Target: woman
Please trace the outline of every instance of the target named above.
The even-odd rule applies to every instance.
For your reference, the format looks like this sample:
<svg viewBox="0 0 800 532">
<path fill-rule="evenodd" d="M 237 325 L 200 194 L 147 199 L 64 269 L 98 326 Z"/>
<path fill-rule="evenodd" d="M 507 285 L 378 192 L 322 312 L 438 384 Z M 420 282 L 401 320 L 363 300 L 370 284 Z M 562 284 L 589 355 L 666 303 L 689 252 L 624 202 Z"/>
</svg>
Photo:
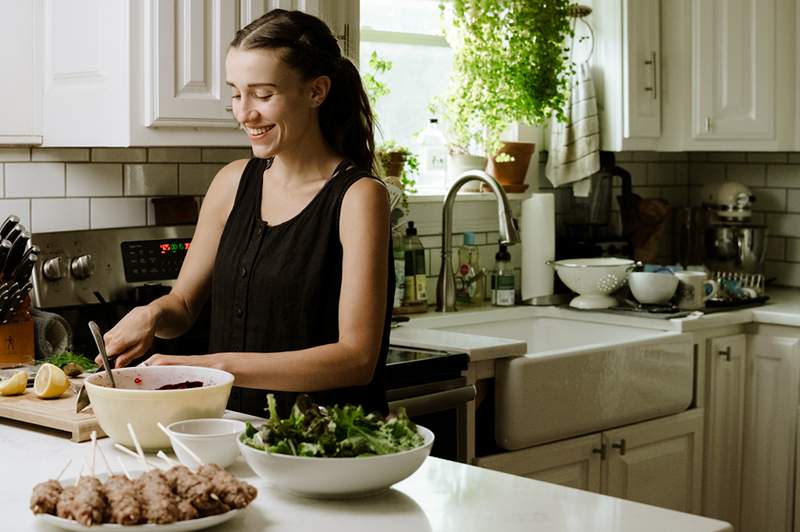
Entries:
<svg viewBox="0 0 800 532">
<path fill-rule="evenodd" d="M 372 114 L 356 67 L 341 54 L 336 40 L 324 22 L 305 13 L 273 10 L 237 32 L 226 58 L 227 80 L 233 95 L 233 114 L 250 139 L 255 158 L 232 162 L 217 173 L 203 202 L 194 237 L 172 292 L 143 307 L 135 308 L 104 336 L 110 356 L 116 355 L 119 368 L 147 352 L 155 337 L 174 338 L 189 328 L 211 292 L 210 354 L 193 356 L 154 355 L 144 362 L 148 365 L 186 364 L 219 368 L 233 373 L 243 403 L 231 407 L 263 416 L 266 390 L 276 392 L 281 412 L 288 412 L 298 392 L 307 392 L 320 404 L 361 404 L 368 410 L 386 411 L 383 381 L 394 281 L 391 259 L 388 195 L 382 182 L 372 177 L 374 149 Z"/>
</svg>

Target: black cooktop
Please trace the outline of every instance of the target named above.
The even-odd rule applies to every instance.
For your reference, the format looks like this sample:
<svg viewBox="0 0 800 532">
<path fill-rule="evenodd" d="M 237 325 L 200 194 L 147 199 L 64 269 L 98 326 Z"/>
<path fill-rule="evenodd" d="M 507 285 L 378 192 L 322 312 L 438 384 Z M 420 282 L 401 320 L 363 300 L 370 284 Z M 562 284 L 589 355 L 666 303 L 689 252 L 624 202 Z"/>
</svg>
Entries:
<svg viewBox="0 0 800 532">
<path fill-rule="evenodd" d="M 461 352 L 434 350 L 396 346 L 390 346 L 387 356 L 386 369 L 386 380 L 388 389 L 440 381 L 461 377 L 461 372 L 467 369 L 469 361 L 468 354 Z"/>
</svg>

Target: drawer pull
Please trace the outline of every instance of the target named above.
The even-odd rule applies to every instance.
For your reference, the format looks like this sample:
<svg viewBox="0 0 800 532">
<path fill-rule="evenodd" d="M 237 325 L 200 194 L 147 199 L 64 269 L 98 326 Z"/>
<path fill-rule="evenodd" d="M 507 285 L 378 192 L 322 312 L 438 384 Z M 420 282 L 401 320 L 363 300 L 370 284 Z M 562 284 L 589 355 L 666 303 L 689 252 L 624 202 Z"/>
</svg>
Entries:
<svg viewBox="0 0 800 532">
<path fill-rule="evenodd" d="M 729 346 L 724 350 L 719 350 L 718 353 L 719 356 L 724 356 L 726 360 L 727 361 L 731 361 L 731 347 Z"/>
<path fill-rule="evenodd" d="M 626 439 L 622 438 L 619 443 L 612 443 L 611 447 L 619 449 L 619 455 L 623 457 L 626 453 Z"/>
<path fill-rule="evenodd" d="M 605 460 L 606 458 L 606 445 L 604 444 L 600 444 L 602 445 L 598 448 L 593 448 L 592 451 L 593 454 L 599 454 L 601 460 Z"/>
</svg>

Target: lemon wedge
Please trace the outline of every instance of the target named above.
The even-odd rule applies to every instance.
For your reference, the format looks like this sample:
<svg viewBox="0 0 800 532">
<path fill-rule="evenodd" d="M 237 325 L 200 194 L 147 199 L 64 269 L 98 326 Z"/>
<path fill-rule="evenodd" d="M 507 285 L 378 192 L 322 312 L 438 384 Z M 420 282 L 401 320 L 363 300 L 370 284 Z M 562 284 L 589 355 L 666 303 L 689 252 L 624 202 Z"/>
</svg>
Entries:
<svg viewBox="0 0 800 532">
<path fill-rule="evenodd" d="M 55 398 L 60 396 L 69 388 L 69 383 L 66 375 L 63 370 L 52 364 L 44 363 L 37 372 L 34 381 L 34 393 L 41 398 Z"/>
<path fill-rule="evenodd" d="M 18 395 L 25 392 L 27 386 L 28 374 L 24 371 L 18 371 L 11 377 L 0 382 L 0 395 L 5 396 Z"/>
</svg>

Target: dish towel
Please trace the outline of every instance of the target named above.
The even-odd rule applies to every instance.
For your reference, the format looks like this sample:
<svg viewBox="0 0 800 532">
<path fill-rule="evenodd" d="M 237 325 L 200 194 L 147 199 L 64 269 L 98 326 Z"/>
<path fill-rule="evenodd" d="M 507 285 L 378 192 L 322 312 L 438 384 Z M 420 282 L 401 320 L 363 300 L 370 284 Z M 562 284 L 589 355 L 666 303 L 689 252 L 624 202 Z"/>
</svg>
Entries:
<svg viewBox="0 0 800 532">
<path fill-rule="evenodd" d="M 72 345 L 72 332 L 69 323 L 61 316 L 57 314 L 43 311 L 32 307 L 30 312 L 34 323 L 35 358 L 45 358 L 52 355 L 62 353 Z"/>
<path fill-rule="evenodd" d="M 574 196 L 579 197 L 588 197 L 591 187 L 591 182 L 588 178 L 600 169 L 599 148 L 600 144 L 599 125 L 595 92 L 589 63 L 585 62 L 578 66 L 570 81 L 570 93 L 564 111 L 566 122 L 559 122 L 555 116 L 551 119 L 549 150 L 545 171 L 545 175 L 555 187 L 572 183 Z"/>
</svg>

